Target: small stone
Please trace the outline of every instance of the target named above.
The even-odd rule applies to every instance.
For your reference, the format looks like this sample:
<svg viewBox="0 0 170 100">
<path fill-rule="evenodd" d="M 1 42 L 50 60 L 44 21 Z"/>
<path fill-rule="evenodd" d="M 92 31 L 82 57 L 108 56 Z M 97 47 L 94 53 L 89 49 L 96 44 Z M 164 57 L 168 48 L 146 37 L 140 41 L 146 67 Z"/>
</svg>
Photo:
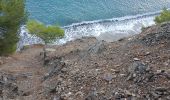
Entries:
<svg viewBox="0 0 170 100">
<path fill-rule="evenodd" d="M 135 62 L 136 61 L 140 61 L 140 59 L 138 58 L 133 58 Z"/>
<path fill-rule="evenodd" d="M 168 66 L 170 64 L 167 62 L 162 63 L 166 66 Z"/>
<path fill-rule="evenodd" d="M 166 99 L 169 100 L 170 100 L 170 96 L 167 96 Z"/>
<path fill-rule="evenodd" d="M 160 95 L 154 92 L 151 92 L 151 95 L 154 96 L 155 100 L 156 99 L 160 97 Z"/>
<path fill-rule="evenodd" d="M 162 87 L 158 87 L 154 90 L 157 91 L 162 92 L 166 92 L 168 90 L 166 88 Z"/>
<path fill-rule="evenodd" d="M 146 70 L 148 72 L 152 69 L 149 67 L 147 67 Z"/>
<path fill-rule="evenodd" d="M 133 75 L 133 77 L 136 77 L 137 76 L 135 72 Z"/>
<path fill-rule="evenodd" d="M 135 94 L 130 92 L 131 91 L 125 90 L 125 92 L 128 96 L 132 96 L 135 97 L 136 95 Z"/>
<path fill-rule="evenodd" d="M 79 91 L 74 95 L 83 97 L 84 95 L 84 93 L 80 91 Z"/>
<path fill-rule="evenodd" d="M 46 52 L 55 52 L 56 50 L 57 49 L 47 48 L 46 47 Z"/>
<path fill-rule="evenodd" d="M 32 93 L 30 92 L 26 92 L 22 93 L 22 96 L 28 96 Z"/>
<path fill-rule="evenodd" d="M 86 100 L 98 100 L 96 96 L 93 94 L 88 95 L 85 99 Z"/>
<path fill-rule="evenodd" d="M 144 73 L 148 70 L 145 70 L 149 67 L 143 63 L 139 61 L 137 61 L 135 62 L 130 66 L 129 67 L 128 69 L 129 73 Z"/>
<path fill-rule="evenodd" d="M 67 72 L 67 68 L 62 68 L 61 71 L 62 72 L 64 73 Z"/>
<path fill-rule="evenodd" d="M 120 74 L 121 77 L 125 77 L 127 75 L 125 74 Z"/>
<path fill-rule="evenodd" d="M 72 94 L 72 92 L 67 92 L 69 93 L 65 94 L 65 98 L 66 96 L 67 98 L 71 96 Z"/>
<path fill-rule="evenodd" d="M 120 65 L 114 65 L 114 67 L 120 67 Z"/>
<path fill-rule="evenodd" d="M 157 74 L 162 73 L 166 72 L 164 71 L 166 70 L 157 70 L 156 74 L 157 72 Z"/>
<path fill-rule="evenodd" d="M 116 92 L 114 96 L 115 100 L 124 100 L 125 96 L 123 93 L 120 93 Z"/>
<path fill-rule="evenodd" d="M 170 70 L 169 68 L 166 72 L 170 74 Z"/>
<path fill-rule="evenodd" d="M 0 61 L 0 65 L 2 65 L 4 63 L 1 59 Z"/>
<path fill-rule="evenodd" d="M 129 41 L 133 39 L 132 38 L 128 38 Z"/>
<path fill-rule="evenodd" d="M 100 71 L 102 69 L 95 69 L 96 71 Z"/>
<path fill-rule="evenodd" d="M 103 78 L 103 79 L 107 81 L 111 81 L 113 79 L 113 75 L 109 73 L 108 73 L 104 75 Z"/>
<path fill-rule="evenodd" d="M 149 63 L 151 62 L 147 60 L 147 61 L 144 62 Z"/>
<path fill-rule="evenodd" d="M 150 55 L 150 52 L 146 52 L 146 55 Z"/>
<path fill-rule="evenodd" d="M 119 73 L 120 71 L 119 70 L 111 69 L 111 71 L 115 73 Z"/>
<path fill-rule="evenodd" d="M 129 74 L 126 80 L 129 81 L 129 80 L 133 80 L 134 79 L 133 74 Z"/>
</svg>

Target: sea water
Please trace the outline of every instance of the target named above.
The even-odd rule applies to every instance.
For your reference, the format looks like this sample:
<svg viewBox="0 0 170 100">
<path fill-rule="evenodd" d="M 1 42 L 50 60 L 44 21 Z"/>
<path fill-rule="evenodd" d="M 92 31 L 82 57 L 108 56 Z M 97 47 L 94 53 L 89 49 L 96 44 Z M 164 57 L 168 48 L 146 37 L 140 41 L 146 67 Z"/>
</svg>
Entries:
<svg viewBox="0 0 170 100">
<path fill-rule="evenodd" d="M 154 24 L 154 17 L 157 16 L 164 7 L 169 8 L 170 8 L 170 0 L 27 0 L 26 3 L 26 7 L 29 13 L 29 19 L 35 19 L 44 23 L 48 25 L 55 25 L 55 24 L 59 25 L 65 30 L 65 34 L 64 38 L 56 40 L 55 44 L 62 44 L 75 39 L 80 38 L 84 36 L 94 36 L 98 38 L 98 39 L 105 40 L 111 42 L 123 37 L 135 34 L 140 33 L 142 27 L 145 26 L 149 26 Z M 42 40 L 35 36 L 30 35 L 25 27 L 21 27 L 19 47 L 21 47 L 24 45 L 34 44 L 38 43 L 42 43 Z"/>
</svg>

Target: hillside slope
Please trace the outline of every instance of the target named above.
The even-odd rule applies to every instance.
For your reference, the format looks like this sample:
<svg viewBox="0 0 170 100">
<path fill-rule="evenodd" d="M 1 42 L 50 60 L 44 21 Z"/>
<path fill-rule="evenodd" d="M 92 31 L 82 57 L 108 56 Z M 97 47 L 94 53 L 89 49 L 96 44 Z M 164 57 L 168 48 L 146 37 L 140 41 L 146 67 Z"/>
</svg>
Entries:
<svg viewBox="0 0 170 100">
<path fill-rule="evenodd" d="M 46 59 L 46 65 L 47 66 L 43 67 L 42 61 L 40 53 L 42 48 L 41 46 L 31 46 L 20 53 L 18 53 L 9 58 L 0 58 L 3 59 L 7 59 L 0 67 L 1 76 L 0 91 L 1 89 L 0 96 L 4 98 L 7 98 L 23 100 L 126 100 L 124 99 L 133 100 L 154 100 L 160 98 L 163 100 L 170 100 L 170 23 L 164 23 L 164 24 L 152 26 L 145 29 L 141 34 L 127 38 L 121 39 L 115 42 L 109 43 L 103 41 L 99 41 L 92 37 L 86 37 L 72 41 L 60 46 L 53 46 L 51 50 L 49 49 L 48 55 Z"/>
</svg>

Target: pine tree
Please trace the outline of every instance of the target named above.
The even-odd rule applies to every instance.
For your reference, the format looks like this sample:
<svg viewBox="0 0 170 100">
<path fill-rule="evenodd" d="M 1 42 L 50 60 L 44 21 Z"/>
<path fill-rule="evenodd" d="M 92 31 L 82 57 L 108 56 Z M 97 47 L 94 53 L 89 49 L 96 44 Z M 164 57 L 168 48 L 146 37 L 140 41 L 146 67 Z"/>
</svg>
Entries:
<svg viewBox="0 0 170 100">
<path fill-rule="evenodd" d="M 17 44 L 18 40 L 19 42 L 18 31 L 21 25 L 24 21 L 26 19 L 25 6 L 25 0 L 0 0 L 0 32 L 1 30 L 0 35 L 0 55 L 5 55 L 10 54 L 16 51 Z"/>
</svg>

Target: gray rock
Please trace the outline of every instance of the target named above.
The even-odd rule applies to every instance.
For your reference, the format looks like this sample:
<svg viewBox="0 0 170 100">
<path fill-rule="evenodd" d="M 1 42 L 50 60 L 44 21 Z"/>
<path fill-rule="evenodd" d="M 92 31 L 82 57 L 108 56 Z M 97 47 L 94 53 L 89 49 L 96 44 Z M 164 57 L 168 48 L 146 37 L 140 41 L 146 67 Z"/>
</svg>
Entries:
<svg viewBox="0 0 170 100">
<path fill-rule="evenodd" d="M 170 23 L 168 22 L 166 23 L 164 23 L 160 25 L 157 25 L 154 30 L 156 31 L 152 32 L 152 30 L 150 33 L 143 37 L 142 36 L 142 40 L 141 38 L 142 43 L 146 44 L 148 46 L 152 46 L 158 44 L 162 43 L 161 42 L 161 41 L 170 40 Z"/>
<path fill-rule="evenodd" d="M 169 100 L 170 100 L 170 96 L 167 96 L 166 99 Z"/>
<path fill-rule="evenodd" d="M 106 74 L 104 74 L 103 79 L 107 81 L 110 81 L 114 78 L 112 74 L 108 73 Z"/>
<path fill-rule="evenodd" d="M 160 97 L 161 95 L 158 94 L 154 92 L 151 92 L 151 95 L 156 99 Z"/>
<path fill-rule="evenodd" d="M 49 61 L 47 65 L 51 67 L 50 68 L 49 72 L 44 75 L 42 79 L 42 81 L 44 81 L 49 78 L 55 75 L 57 75 L 61 73 L 65 73 L 67 70 L 67 66 L 65 62 L 63 62 L 61 58 L 51 58 L 53 59 L 49 59 Z"/>
<path fill-rule="evenodd" d="M 18 89 L 18 86 L 16 84 L 16 77 L 10 74 L 5 74 L 7 73 L 0 72 L 0 95 L 4 97 L 5 95 L 6 100 L 13 99 L 14 99 L 22 93 L 22 91 Z"/>
<path fill-rule="evenodd" d="M 97 43 L 91 46 L 88 50 L 89 53 L 99 53 L 103 52 L 106 48 L 105 43 L 104 45 L 104 41 L 98 41 Z"/>
<path fill-rule="evenodd" d="M 148 66 L 145 64 L 139 61 L 136 61 L 129 67 L 128 72 L 131 73 L 142 73 L 140 74 L 147 72 L 148 70 Z"/>
<path fill-rule="evenodd" d="M 138 58 L 133 58 L 135 62 L 136 61 L 140 61 L 140 59 Z"/>
<path fill-rule="evenodd" d="M 158 87 L 154 90 L 156 91 L 163 92 L 167 92 L 167 88 L 163 87 Z"/>
<path fill-rule="evenodd" d="M 151 71 L 150 70 L 149 66 L 145 64 L 140 61 L 136 61 L 131 65 L 129 66 L 128 71 L 128 75 L 126 80 L 134 80 L 135 83 L 140 83 L 142 81 L 148 79 L 146 80 L 150 80 L 146 77 L 150 76 L 145 74 L 151 74 L 147 72 Z"/>
<path fill-rule="evenodd" d="M 88 95 L 85 99 L 86 100 L 98 100 L 96 96 L 92 93 L 93 94 Z"/>
</svg>

